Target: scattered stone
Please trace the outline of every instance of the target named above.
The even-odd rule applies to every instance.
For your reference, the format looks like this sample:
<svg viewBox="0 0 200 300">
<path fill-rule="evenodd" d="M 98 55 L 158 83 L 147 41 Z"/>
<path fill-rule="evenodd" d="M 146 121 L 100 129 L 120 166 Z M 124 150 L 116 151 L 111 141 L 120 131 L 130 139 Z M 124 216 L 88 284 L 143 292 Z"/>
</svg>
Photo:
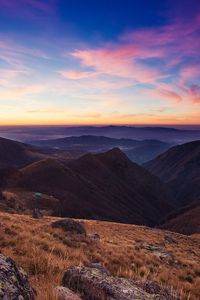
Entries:
<svg viewBox="0 0 200 300">
<path fill-rule="evenodd" d="M 67 288 L 62 286 L 59 286 L 55 288 L 56 299 L 59 300 L 81 300 L 81 297 L 73 292 L 73 291 Z"/>
<path fill-rule="evenodd" d="M 55 228 L 61 228 L 65 231 L 74 232 L 72 233 L 82 234 L 86 235 L 86 230 L 84 226 L 84 225 L 79 222 L 69 218 L 65 218 L 65 219 L 57 221 L 52 223 L 52 227 Z"/>
<path fill-rule="evenodd" d="M 156 245 L 151 244 L 143 243 L 143 248 L 149 251 L 153 251 L 151 252 L 156 251 L 160 251 L 160 247 Z"/>
<path fill-rule="evenodd" d="M 144 243 L 141 246 L 142 248 L 147 250 L 150 251 L 161 260 L 165 260 L 169 261 L 170 259 L 170 261 L 175 263 L 176 261 L 175 256 L 171 253 L 168 251 L 157 245 L 150 244 Z"/>
<path fill-rule="evenodd" d="M 171 236 L 167 235 L 164 237 L 165 241 L 167 241 L 167 242 L 172 244 L 173 243 L 177 243 Z"/>
<path fill-rule="evenodd" d="M 32 217 L 36 219 L 40 219 L 43 218 L 43 214 L 41 212 L 38 208 L 34 208 L 36 209 L 33 209 L 32 213 Z"/>
<path fill-rule="evenodd" d="M 94 241 L 95 242 L 100 240 L 100 235 L 96 233 L 95 233 L 93 234 L 92 234 L 89 236 L 91 241 Z"/>
<path fill-rule="evenodd" d="M 79 291 L 83 295 L 83 299 L 89 300 L 87 299 L 100 300 L 104 299 L 111 300 L 131 300 L 135 299 L 140 300 L 180 300 L 180 298 L 172 296 L 169 290 L 165 289 L 164 292 L 161 287 L 159 289 L 156 283 L 155 287 L 149 282 L 147 286 L 139 286 L 139 283 L 128 279 L 116 277 L 109 275 L 105 271 L 99 268 L 79 267 L 72 267 L 65 272 L 62 281 L 62 285 L 71 289 L 75 291 Z"/>
<path fill-rule="evenodd" d="M 23 269 L 17 266 L 15 262 L 12 259 L 0 254 L 0 299 L 7 300 L 34 300 L 35 298 L 33 290 L 29 284 L 27 275 Z"/>
</svg>

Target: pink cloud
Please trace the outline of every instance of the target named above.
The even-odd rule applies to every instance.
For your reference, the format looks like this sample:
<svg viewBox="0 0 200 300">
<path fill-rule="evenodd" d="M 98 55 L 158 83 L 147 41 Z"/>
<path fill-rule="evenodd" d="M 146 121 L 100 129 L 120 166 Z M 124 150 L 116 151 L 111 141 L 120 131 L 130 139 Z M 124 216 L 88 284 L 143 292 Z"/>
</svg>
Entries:
<svg viewBox="0 0 200 300">
<path fill-rule="evenodd" d="M 109 47 L 96 49 L 78 50 L 74 51 L 72 54 L 73 57 L 81 61 L 82 67 L 89 67 L 93 69 L 96 74 L 102 74 L 117 77 L 131 78 L 133 83 L 140 82 L 151 82 L 161 77 L 160 72 L 154 68 L 142 65 L 137 63 L 136 58 L 139 54 L 139 50 L 137 48 L 127 45 L 121 45 L 114 47 Z"/>
<path fill-rule="evenodd" d="M 171 55 L 176 53 L 178 57 L 182 56 L 186 54 L 198 53 L 199 51 L 200 42 L 198 37 L 200 26 L 200 15 L 199 15 L 190 23 L 178 20 L 172 24 L 157 28 L 150 29 L 146 29 L 134 31 L 127 33 L 121 36 L 121 41 L 131 44 L 135 44 L 141 47 L 147 49 L 151 52 L 157 48 L 161 56 Z M 179 52 L 177 51 L 182 50 Z"/>
<path fill-rule="evenodd" d="M 173 90 L 164 89 L 160 88 L 162 89 L 158 89 L 155 94 L 157 94 L 159 96 L 173 100 L 178 103 L 182 101 L 182 97 L 176 92 L 172 91 Z"/>
<path fill-rule="evenodd" d="M 83 79 L 93 77 L 94 75 L 94 73 L 92 72 L 76 71 L 71 70 L 67 71 L 59 71 L 58 73 L 64 77 L 65 78 L 75 80 Z"/>
<path fill-rule="evenodd" d="M 181 69 L 180 76 L 180 84 L 183 86 L 189 81 L 199 77 L 200 75 L 200 67 L 197 63 L 197 65 L 192 65 L 186 66 Z"/>
<path fill-rule="evenodd" d="M 121 80 L 122 87 L 126 87 L 128 82 L 128 86 L 139 84 L 149 84 L 144 87 L 152 93 L 153 88 L 156 95 L 177 103 L 183 101 L 189 100 L 193 102 L 197 102 L 198 97 L 192 99 L 193 92 L 189 88 L 200 76 L 200 59 L 199 55 L 200 43 L 199 35 L 200 25 L 200 16 L 197 16 L 193 21 L 189 23 L 178 20 L 171 24 L 157 28 L 137 30 L 122 35 L 117 42 L 107 43 L 103 47 L 79 49 L 73 51 L 71 54 L 73 58 L 80 62 L 81 72 L 64 70 L 61 74 L 66 78 L 73 77 L 73 79 L 88 78 L 88 80 L 95 77 L 98 82 L 102 84 L 102 78 L 104 77 L 106 81 L 117 78 Z M 117 89 L 118 82 L 113 83 Z"/>
<path fill-rule="evenodd" d="M 195 103 L 200 103 L 200 86 L 199 86 L 195 84 L 194 84 L 190 86 L 188 90 L 188 95 L 194 104 Z"/>
</svg>

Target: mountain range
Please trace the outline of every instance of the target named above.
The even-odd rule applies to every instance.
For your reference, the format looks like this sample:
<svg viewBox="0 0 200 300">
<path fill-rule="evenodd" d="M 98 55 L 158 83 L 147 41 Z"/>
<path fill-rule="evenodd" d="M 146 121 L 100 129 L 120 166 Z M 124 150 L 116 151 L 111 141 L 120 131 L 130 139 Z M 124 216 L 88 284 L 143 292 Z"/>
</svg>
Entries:
<svg viewBox="0 0 200 300">
<path fill-rule="evenodd" d="M 192 203 L 199 203 L 200 197 L 200 141 L 195 141 L 172 147 L 154 159 L 141 166 L 131 160 L 118 148 L 111 148 L 117 140 L 104 137 L 84 136 L 38 142 L 47 145 L 43 146 L 27 144 L 1 138 L 0 143 L 0 184 L 3 194 L 1 207 L 6 210 L 11 207 L 10 195 L 16 200 L 12 207 L 12 211 L 27 212 L 34 207 L 34 194 L 40 194 L 40 207 L 50 214 L 62 216 L 113 221 L 117 222 L 155 226 L 181 232 L 194 232 L 200 230 L 197 220 L 200 206 Z M 154 141 L 138 141 L 123 139 L 118 139 L 122 146 L 139 147 Z M 89 147 L 95 149 L 102 146 L 97 153 L 91 153 L 83 154 Z M 193 221 L 192 225 L 188 225 L 189 231 L 185 229 L 189 221 L 183 222 L 187 218 Z M 110 146 L 111 150 L 101 152 L 104 148 Z M 60 149 L 54 148 L 56 142 Z M 65 151 L 66 144 L 69 150 Z"/>
<path fill-rule="evenodd" d="M 7 188 L 12 190 L 21 189 L 25 191 L 39 192 L 53 196 L 60 200 L 60 215 L 78 218 L 97 219 L 114 221 L 128 223 L 154 225 L 156 221 L 162 218 L 168 212 L 172 210 L 171 206 L 167 202 L 167 192 L 164 186 L 156 176 L 150 174 L 147 170 L 132 162 L 117 147 L 105 153 L 97 154 L 87 154 L 78 159 L 75 159 L 68 162 L 62 162 L 55 159 L 44 159 L 33 163 L 9 175 L 7 182 Z"/>
<path fill-rule="evenodd" d="M 30 141 L 44 139 L 53 139 L 74 136 L 90 135 L 103 136 L 114 138 L 124 138 L 141 140 L 148 139 L 159 140 L 165 142 L 178 144 L 200 139 L 200 131 L 198 128 L 195 130 L 187 129 L 183 127 L 178 128 L 166 127 L 156 127 L 148 126 L 144 127 L 128 126 L 76 126 L 72 127 L 68 126 L 0 126 L 0 136 L 25 142 Z"/>
<path fill-rule="evenodd" d="M 172 145 L 168 143 L 162 142 L 158 140 L 137 140 L 121 138 L 119 139 L 115 138 L 111 138 L 103 136 L 86 135 L 82 136 L 74 136 L 57 139 L 30 141 L 31 144 L 46 149 L 57 149 L 65 151 L 88 152 L 100 152 L 107 151 L 115 147 L 119 148 L 133 161 L 141 164 L 154 158 L 161 153 L 169 149 Z"/>
</svg>

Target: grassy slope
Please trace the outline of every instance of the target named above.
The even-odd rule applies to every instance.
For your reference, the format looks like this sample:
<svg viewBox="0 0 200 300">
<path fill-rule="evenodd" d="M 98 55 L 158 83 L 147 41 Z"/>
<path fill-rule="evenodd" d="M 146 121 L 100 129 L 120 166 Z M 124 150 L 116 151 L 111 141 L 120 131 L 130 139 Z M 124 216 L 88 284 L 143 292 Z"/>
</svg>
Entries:
<svg viewBox="0 0 200 300">
<path fill-rule="evenodd" d="M 29 275 L 32 284 L 37 292 L 39 300 L 55 299 L 52 292 L 53 288 L 60 283 L 64 271 L 67 267 L 82 264 L 86 265 L 91 262 L 101 262 L 110 270 L 112 274 L 134 279 L 149 279 L 158 281 L 164 284 L 170 285 L 182 291 L 183 299 L 193 299 L 197 300 L 200 293 L 200 239 L 148 228 L 147 227 L 94 221 L 84 221 L 88 234 L 95 233 L 100 234 L 101 238 L 100 242 L 91 242 L 89 238 L 77 236 L 66 233 L 59 229 L 52 229 L 50 225 L 52 221 L 56 220 L 59 218 L 46 217 L 41 220 L 34 220 L 28 216 L 14 215 L 0 212 L 0 248 L 3 253 L 13 258 L 17 263 L 25 268 Z M 177 262 L 161 260 L 152 253 L 140 247 L 142 242 L 156 244 L 173 254 Z M 172 243 L 166 242 L 164 238 L 166 235 L 170 235 L 176 243 Z"/>
</svg>

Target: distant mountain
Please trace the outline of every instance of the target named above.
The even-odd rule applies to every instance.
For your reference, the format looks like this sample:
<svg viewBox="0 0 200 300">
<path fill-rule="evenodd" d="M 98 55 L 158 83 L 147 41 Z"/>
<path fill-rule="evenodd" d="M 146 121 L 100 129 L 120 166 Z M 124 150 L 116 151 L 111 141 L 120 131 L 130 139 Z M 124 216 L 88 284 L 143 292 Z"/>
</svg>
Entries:
<svg viewBox="0 0 200 300">
<path fill-rule="evenodd" d="M 116 148 L 105 153 L 97 154 L 87 154 L 78 159 L 70 161 L 64 163 L 54 159 L 46 159 L 32 164 L 21 169 L 8 178 L 8 188 L 12 189 L 16 188 L 27 191 L 38 192 L 53 196 L 60 200 L 61 206 L 60 215 L 80 218 L 97 219 L 115 221 L 126 223 L 153 225 L 157 223 L 172 208 L 167 204 L 168 196 L 164 186 L 159 179 L 138 165 L 130 161 L 124 153 Z"/>
<path fill-rule="evenodd" d="M 171 144 L 155 140 L 143 140 L 143 141 L 128 139 L 121 138 L 121 139 L 112 138 L 101 136 L 94 136 L 88 135 L 86 136 L 81 136 L 75 137 L 77 136 L 67 137 L 58 139 L 48 140 L 30 141 L 31 144 L 35 145 L 40 147 L 47 148 L 59 149 L 67 151 L 97 152 L 107 151 L 115 147 L 119 147 L 131 160 L 141 164 L 156 157 L 156 156 L 170 148 Z"/>
<path fill-rule="evenodd" d="M 114 138 L 124 138 L 140 140 L 148 139 L 159 140 L 166 142 L 178 144 L 188 142 L 194 140 L 200 139 L 200 130 L 194 130 L 178 129 L 167 127 L 147 127 L 125 126 L 75 126 L 73 127 L 67 126 L 7 126 L 2 126 L 0 129 L 0 135 L 5 137 L 22 141 L 36 140 L 45 139 L 51 139 L 60 138 L 68 136 L 76 136 L 89 135 L 104 136 Z"/>
<path fill-rule="evenodd" d="M 149 170 L 149 171 L 157 176 L 166 183 L 169 188 L 173 191 L 177 206 L 183 206 L 193 202 L 200 198 L 200 140 L 173 147 L 153 160 L 143 165 Z"/>
<path fill-rule="evenodd" d="M 185 207 L 173 213 L 168 216 L 160 227 L 162 229 L 168 230 L 188 235 L 195 234 L 200 234 L 200 204 L 199 202 L 187 207 Z"/>
</svg>

